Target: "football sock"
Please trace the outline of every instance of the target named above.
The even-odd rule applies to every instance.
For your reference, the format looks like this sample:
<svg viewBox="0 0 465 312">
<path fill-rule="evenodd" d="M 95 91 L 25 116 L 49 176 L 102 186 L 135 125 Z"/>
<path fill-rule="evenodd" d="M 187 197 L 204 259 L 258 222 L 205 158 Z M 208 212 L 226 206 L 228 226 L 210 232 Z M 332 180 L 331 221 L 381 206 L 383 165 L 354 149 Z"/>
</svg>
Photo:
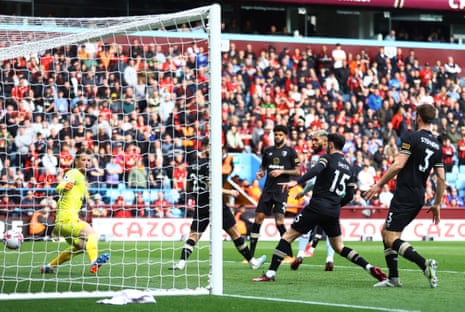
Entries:
<svg viewBox="0 0 465 312">
<path fill-rule="evenodd" d="M 351 262 L 360 266 L 365 269 L 366 269 L 368 264 L 369 264 L 365 259 L 358 254 L 358 252 L 348 247 L 344 247 L 340 255 L 346 258 L 351 261 Z"/>
<path fill-rule="evenodd" d="M 181 255 L 181 260 L 187 260 L 192 253 L 193 251 L 193 249 L 196 243 L 194 240 L 190 239 L 188 239 L 185 244 L 182 250 Z"/>
<path fill-rule="evenodd" d="M 252 231 L 250 234 L 250 252 L 252 257 L 253 257 L 255 252 L 256 246 L 258 242 L 259 232 L 260 232 L 261 224 L 253 223 L 252 227 Z"/>
<path fill-rule="evenodd" d="M 308 234 L 304 234 L 298 238 L 298 252 L 297 256 L 299 257 L 303 257 L 304 256 L 304 252 L 309 239 L 309 238 Z"/>
<path fill-rule="evenodd" d="M 389 270 L 389 278 L 397 278 L 399 277 L 398 268 L 398 253 L 394 250 L 391 248 L 387 247 L 386 243 L 384 243 L 384 253 L 387 266 Z"/>
<path fill-rule="evenodd" d="M 55 258 L 49 263 L 52 267 L 56 267 L 56 266 L 68 261 L 72 258 L 73 255 L 80 253 L 81 252 L 77 252 L 77 250 L 74 246 L 70 246 L 72 247 L 69 247 L 63 251 Z"/>
<path fill-rule="evenodd" d="M 279 232 L 281 237 L 282 237 L 285 232 L 286 232 L 286 228 L 284 224 L 277 224 L 276 226 Z"/>
<path fill-rule="evenodd" d="M 422 270 L 423 271 L 426 269 L 425 260 L 422 256 L 418 254 L 414 248 L 407 242 L 404 241 L 400 239 L 396 239 L 393 243 L 392 248 L 395 251 L 400 255 L 407 259 L 408 260 L 417 264 Z"/>
<path fill-rule="evenodd" d="M 271 263 L 269 269 L 275 271 L 277 271 L 283 259 L 287 256 L 292 256 L 292 250 L 291 246 L 288 242 L 283 239 L 280 239 L 279 243 L 274 251 Z"/>
<path fill-rule="evenodd" d="M 96 233 L 94 234 L 89 234 L 87 237 L 86 248 L 86 252 L 91 263 L 92 263 L 97 260 L 98 254 L 98 237 Z"/>
<path fill-rule="evenodd" d="M 239 252 L 240 254 L 244 256 L 244 258 L 249 262 L 252 257 L 250 251 L 243 237 L 241 235 L 240 237 L 233 241 L 236 248 Z"/>
</svg>

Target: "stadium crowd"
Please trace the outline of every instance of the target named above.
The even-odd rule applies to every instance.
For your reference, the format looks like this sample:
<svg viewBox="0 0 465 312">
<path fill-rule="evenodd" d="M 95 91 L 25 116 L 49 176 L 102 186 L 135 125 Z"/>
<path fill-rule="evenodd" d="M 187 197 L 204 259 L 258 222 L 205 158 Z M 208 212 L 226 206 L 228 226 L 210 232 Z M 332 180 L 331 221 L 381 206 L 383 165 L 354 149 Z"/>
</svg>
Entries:
<svg viewBox="0 0 465 312">
<path fill-rule="evenodd" d="M 75 151 L 82 146 L 94 150 L 93 165 L 87 176 L 93 193 L 90 202 L 93 215 L 168 217 L 183 215 L 170 210 L 170 204 L 187 204 L 186 189 L 187 167 L 198 149 L 200 140 L 208 134 L 208 53 L 203 45 L 195 43 L 182 50 L 176 45 L 166 46 L 143 43 L 134 38 L 131 45 L 107 44 L 101 41 L 63 47 L 28 56 L 0 62 L 0 183 L 2 207 L 12 208 L 27 204 L 32 210 L 44 198 L 49 201 L 50 190 L 62 179 L 64 171 L 70 167 Z M 320 51 L 312 51 L 312 47 L 277 50 L 271 45 L 264 49 L 256 49 L 251 42 L 244 50 L 237 50 L 235 43 L 231 42 L 229 51 L 222 54 L 222 106 L 223 142 L 229 153 L 253 153 L 260 156 L 263 149 L 273 143 L 272 130 L 278 123 L 290 128 L 289 142 L 298 152 L 302 165 L 302 173 L 307 170 L 312 153 L 311 136 L 314 131 L 322 129 L 343 134 L 346 139 L 345 153 L 348 160 L 358 168 L 358 193 L 351 204 L 388 207 L 394 185 L 387 186 L 378 197 L 367 203 L 360 194 L 381 177 L 399 149 L 399 138 L 414 127 L 415 106 L 424 102 L 434 103 L 438 109 L 438 118 L 431 131 L 443 141 L 444 164 L 448 173 L 457 173 L 465 167 L 465 89 L 459 82 L 461 70 L 452 57 L 420 64 L 413 48 L 406 53 L 399 47 L 394 56 L 388 56 L 381 46 L 377 54 L 369 55 L 363 47 L 357 54 L 346 53 L 340 43 L 331 47 L 323 45 Z M 117 190 L 134 189 L 136 195 L 130 212 L 118 212 L 117 206 L 124 206 L 124 197 L 110 198 L 104 190 Z M 455 183 L 451 183 L 443 200 L 444 207 L 464 207 L 464 189 L 457 189 Z M 258 181 L 240 181 L 240 185 L 254 199 L 260 193 Z M 148 200 L 139 195 L 146 189 L 157 189 L 157 195 L 151 203 L 151 210 L 136 203 Z M 429 181 L 426 202 L 430 202 L 435 185 L 434 180 Z M 175 190 L 178 195 L 168 200 L 163 198 L 164 190 Z"/>
</svg>

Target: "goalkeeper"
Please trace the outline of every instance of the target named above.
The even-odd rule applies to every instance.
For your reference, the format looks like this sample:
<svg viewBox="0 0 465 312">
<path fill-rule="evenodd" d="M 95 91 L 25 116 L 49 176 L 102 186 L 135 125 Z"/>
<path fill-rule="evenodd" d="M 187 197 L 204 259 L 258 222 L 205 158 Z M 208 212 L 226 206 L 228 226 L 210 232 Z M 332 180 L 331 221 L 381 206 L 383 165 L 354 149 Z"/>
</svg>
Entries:
<svg viewBox="0 0 465 312">
<path fill-rule="evenodd" d="M 90 272 L 95 274 L 101 266 L 109 260 L 109 254 L 103 254 L 98 257 L 98 236 L 94 229 L 86 222 L 79 218 L 79 214 L 84 200 L 89 196 L 87 188 L 87 182 L 85 176 L 86 172 L 91 164 L 91 159 L 92 151 L 86 149 L 82 149 L 77 152 L 74 162 L 74 168 L 67 171 L 64 176 L 63 180 L 57 185 L 56 191 L 59 195 L 57 206 L 54 233 L 58 236 L 64 237 L 70 246 L 62 252 L 48 264 L 44 265 L 40 268 L 41 273 L 54 273 L 57 266 L 69 260 L 75 255 L 86 252 L 91 263 Z"/>
</svg>

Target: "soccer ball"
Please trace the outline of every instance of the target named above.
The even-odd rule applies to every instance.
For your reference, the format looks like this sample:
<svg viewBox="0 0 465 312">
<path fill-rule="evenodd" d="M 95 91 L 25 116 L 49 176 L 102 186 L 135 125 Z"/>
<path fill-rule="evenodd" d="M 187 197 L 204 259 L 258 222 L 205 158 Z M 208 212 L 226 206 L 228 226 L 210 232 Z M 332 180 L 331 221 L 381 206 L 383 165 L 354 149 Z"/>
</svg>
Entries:
<svg viewBox="0 0 465 312">
<path fill-rule="evenodd" d="M 5 234 L 4 232 L 3 241 L 4 243 L 7 248 L 15 250 L 20 248 L 24 240 L 24 237 L 21 231 L 17 229 L 12 229 L 14 230 L 8 230 Z"/>
</svg>

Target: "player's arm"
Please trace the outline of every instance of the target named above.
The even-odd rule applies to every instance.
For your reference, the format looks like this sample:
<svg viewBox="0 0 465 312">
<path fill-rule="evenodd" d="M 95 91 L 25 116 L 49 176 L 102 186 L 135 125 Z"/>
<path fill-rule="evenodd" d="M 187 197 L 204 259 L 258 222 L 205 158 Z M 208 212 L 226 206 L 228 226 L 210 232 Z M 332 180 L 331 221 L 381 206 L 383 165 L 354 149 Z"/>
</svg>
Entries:
<svg viewBox="0 0 465 312">
<path fill-rule="evenodd" d="M 277 184 L 282 185 L 283 189 L 288 189 L 293 187 L 298 184 L 302 185 L 304 182 L 316 176 L 322 171 L 325 169 L 327 162 L 326 158 L 321 158 L 319 162 L 303 175 L 296 180 L 292 180 L 288 182 L 283 183 L 279 183 Z"/>
<path fill-rule="evenodd" d="M 440 220 L 440 206 L 442 198 L 443 195 L 446 188 L 446 184 L 445 173 L 444 167 L 440 166 L 442 167 L 434 167 L 434 171 L 436 175 L 436 189 L 435 198 L 433 203 L 427 212 L 431 212 L 433 215 L 433 222 L 434 224 L 438 224 Z"/>
<path fill-rule="evenodd" d="M 239 194 L 240 193 L 236 190 L 231 189 L 227 189 L 223 188 L 222 190 L 222 194 L 225 195 L 234 196 L 232 197 L 237 197 Z"/>
<path fill-rule="evenodd" d="M 66 174 L 61 182 L 56 186 L 55 191 L 60 194 L 66 191 L 68 191 L 72 189 L 74 185 L 74 178 L 72 172 L 70 172 Z"/>
<path fill-rule="evenodd" d="M 324 157 L 320 158 L 319 162 L 309 170 L 302 176 L 297 179 L 297 183 L 302 185 L 302 184 L 316 176 L 322 172 L 326 167 L 327 162 L 326 158 L 322 158 Z"/>
<path fill-rule="evenodd" d="M 312 190 L 315 184 L 316 179 L 314 178 L 313 178 L 309 181 L 308 181 L 301 193 L 306 194 Z"/>
</svg>

